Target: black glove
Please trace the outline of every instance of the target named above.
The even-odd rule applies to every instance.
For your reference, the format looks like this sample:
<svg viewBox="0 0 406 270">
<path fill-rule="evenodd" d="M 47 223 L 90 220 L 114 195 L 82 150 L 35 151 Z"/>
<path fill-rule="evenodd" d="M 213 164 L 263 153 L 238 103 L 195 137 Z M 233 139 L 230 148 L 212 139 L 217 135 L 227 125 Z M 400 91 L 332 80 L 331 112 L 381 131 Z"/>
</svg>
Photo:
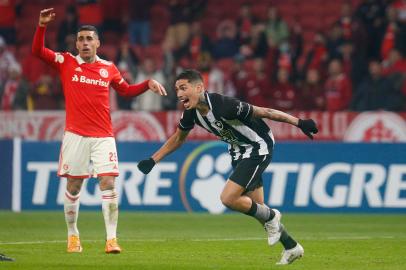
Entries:
<svg viewBox="0 0 406 270">
<path fill-rule="evenodd" d="M 139 162 L 137 166 L 139 170 L 145 174 L 148 174 L 152 169 L 155 165 L 156 163 L 152 158 L 148 158 L 150 159 L 143 160 Z"/>
<path fill-rule="evenodd" d="M 306 120 L 299 119 L 298 126 L 306 136 L 307 136 L 311 139 L 313 139 L 313 135 L 311 134 L 316 134 L 318 131 L 316 124 L 312 119 L 304 119 Z"/>
</svg>

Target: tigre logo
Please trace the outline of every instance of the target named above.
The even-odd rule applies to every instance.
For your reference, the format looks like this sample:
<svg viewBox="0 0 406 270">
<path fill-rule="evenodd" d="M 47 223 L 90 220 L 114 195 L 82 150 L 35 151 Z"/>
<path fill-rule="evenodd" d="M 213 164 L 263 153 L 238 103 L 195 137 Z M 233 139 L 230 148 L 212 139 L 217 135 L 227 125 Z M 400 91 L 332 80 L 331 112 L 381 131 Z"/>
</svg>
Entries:
<svg viewBox="0 0 406 270">
<path fill-rule="evenodd" d="M 81 75 L 80 77 L 76 74 L 74 74 L 72 78 L 72 82 L 78 82 L 87 84 L 100 86 L 107 87 L 108 87 L 109 83 L 100 79 L 90 79 L 85 76 Z"/>
<path fill-rule="evenodd" d="M 58 53 L 56 53 L 55 56 L 55 62 L 58 63 L 62 64 L 64 61 L 64 56 L 62 54 Z"/>
</svg>

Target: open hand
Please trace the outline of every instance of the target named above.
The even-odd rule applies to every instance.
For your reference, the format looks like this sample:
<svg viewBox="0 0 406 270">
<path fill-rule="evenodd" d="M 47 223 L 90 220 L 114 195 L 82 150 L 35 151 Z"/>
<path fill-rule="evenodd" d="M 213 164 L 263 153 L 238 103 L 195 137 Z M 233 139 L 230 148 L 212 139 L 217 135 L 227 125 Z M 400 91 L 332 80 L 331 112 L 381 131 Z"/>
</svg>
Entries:
<svg viewBox="0 0 406 270">
<path fill-rule="evenodd" d="M 158 82 L 156 80 L 150 79 L 148 83 L 148 86 L 153 92 L 162 96 L 166 96 L 167 94 L 167 93 L 164 87 Z"/>
<path fill-rule="evenodd" d="M 39 24 L 39 26 L 46 26 L 47 24 L 55 19 L 56 13 L 54 12 L 54 8 L 47 8 L 49 9 L 44 9 L 40 11 Z"/>
</svg>

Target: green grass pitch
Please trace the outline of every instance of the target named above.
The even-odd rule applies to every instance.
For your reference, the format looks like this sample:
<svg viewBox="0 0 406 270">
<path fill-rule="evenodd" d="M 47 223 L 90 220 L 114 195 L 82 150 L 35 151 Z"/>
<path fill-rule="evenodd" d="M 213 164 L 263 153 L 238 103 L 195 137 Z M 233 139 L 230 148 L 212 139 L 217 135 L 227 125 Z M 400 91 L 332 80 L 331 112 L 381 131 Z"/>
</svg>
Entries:
<svg viewBox="0 0 406 270">
<path fill-rule="evenodd" d="M 406 215 L 367 215 L 353 214 L 343 215 L 321 214 L 292 214 L 288 213 L 283 216 L 283 222 L 288 230 L 305 247 L 305 257 L 288 266 L 275 266 L 278 260 L 283 247 L 279 244 L 271 248 L 267 244 L 264 231 L 256 220 L 240 214 L 211 215 L 205 214 L 120 212 L 119 225 L 119 240 L 124 252 L 118 255 L 108 255 L 104 253 L 104 225 L 101 212 L 91 212 L 81 211 L 79 218 L 79 227 L 84 251 L 80 254 L 69 254 L 65 253 L 66 229 L 62 212 L 24 212 L 19 214 L 0 211 L 0 252 L 16 259 L 16 262 L 0 262 L 0 269 L 181 269 L 307 269 L 311 270 L 346 269 L 391 270 L 406 269 Z"/>
</svg>

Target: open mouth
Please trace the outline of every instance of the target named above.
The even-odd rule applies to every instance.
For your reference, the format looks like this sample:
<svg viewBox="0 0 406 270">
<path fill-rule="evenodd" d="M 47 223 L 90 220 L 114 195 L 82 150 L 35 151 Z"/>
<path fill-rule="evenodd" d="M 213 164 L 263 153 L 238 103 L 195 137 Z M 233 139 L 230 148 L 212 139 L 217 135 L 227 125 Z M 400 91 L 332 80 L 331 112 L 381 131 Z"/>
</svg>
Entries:
<svg viewBox="0 0 406 270">
<path fill-rule="evenodd" d="M 180 98 L 180 100 L 179 98 L 180 102 L 182 102 L 185 108 L 188 108 L 190 104 L 190 102 L 188 98 Z"/>
<path fill-rule="evenodd" d="M 89 48 L 86 48 L 82 49 L 82 52 L 90 52 L 90 49 Z"/>
</svg>

